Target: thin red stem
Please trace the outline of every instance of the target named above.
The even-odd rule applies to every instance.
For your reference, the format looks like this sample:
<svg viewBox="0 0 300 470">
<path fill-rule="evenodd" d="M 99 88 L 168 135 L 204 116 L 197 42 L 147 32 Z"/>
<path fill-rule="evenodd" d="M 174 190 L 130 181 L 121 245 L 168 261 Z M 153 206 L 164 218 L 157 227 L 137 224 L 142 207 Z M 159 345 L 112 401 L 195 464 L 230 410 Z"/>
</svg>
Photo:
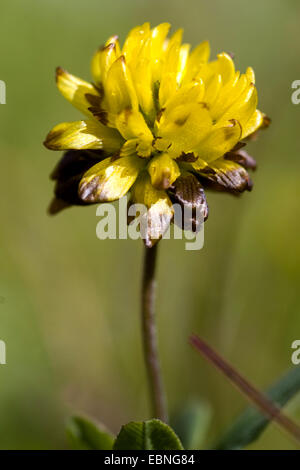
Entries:
<svg viewBox="0 0 300 470">
<path fill-rule="evenodd" d="M 205 342 L 196 335 L 192 335 L 190 338 L 190 342 L 204 357 L 218 368 L 257 408 L 268 418 L 277 424 L 296 440 L 297 443 L 300 444 L 300 427 L 283 413 L 280 408 L 267 397 L 257 389 L 235 369 Z"/>
</svg>

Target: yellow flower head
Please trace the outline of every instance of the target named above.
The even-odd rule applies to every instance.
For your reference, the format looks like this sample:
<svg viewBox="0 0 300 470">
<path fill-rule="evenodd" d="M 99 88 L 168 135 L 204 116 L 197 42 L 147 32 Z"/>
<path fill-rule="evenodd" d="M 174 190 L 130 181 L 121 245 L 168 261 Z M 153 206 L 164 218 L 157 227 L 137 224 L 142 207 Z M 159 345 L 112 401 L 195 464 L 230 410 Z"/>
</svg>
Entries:
<svg viewBox="0 0 300 470">
<path fill-rule="evenodd" d="M 216 60 L 209 61 L 210 51 L 209 43 L 205 41 L 190 52 L 190 44 L 182 43 L 182 30 L 178 30 L 168 39 L 169 24 L 164 23 L 150 30 L 149 22 L 133 29 L 127 37 L 121 50 L 117 36 L 111 37 L 94 55 L 91 68 L 93 80 L 92 84 L 75 77 L 61 68 L 57 68 L 57 85 L 62 95 L 87 116 L 85 120 L 58 124 L 48 135 L 45 142 L 46 147 L 53 150 L 69 150 L 53 177 L 57 180 L 56 197 L 69 203 L 88 203 L 112 201 L 119 199 L 131 190 L 131 202 L 145 204 L 151 215 L 162 215 L 170 221 L 173 216 L 172 203 L 177 202 L 195 207 L 200 205 L 207 217 L 207 208 L 203 186 L 208 185 L 216 189 L 238 193 L 246 189 L 251 189 L 251 182 L 246 169 L 255 167 L 255 161 L 241 148 L 245 145 L 242 141 L 267 124 L 267 118 L 257 108 L 257 94 L 253 69 L 248 68 L 245 75 L 236 70 L 231 56 L 224 52 L 218 55 Z M 150 247 L 154 240 L 145 240 Z"/>
</svg>

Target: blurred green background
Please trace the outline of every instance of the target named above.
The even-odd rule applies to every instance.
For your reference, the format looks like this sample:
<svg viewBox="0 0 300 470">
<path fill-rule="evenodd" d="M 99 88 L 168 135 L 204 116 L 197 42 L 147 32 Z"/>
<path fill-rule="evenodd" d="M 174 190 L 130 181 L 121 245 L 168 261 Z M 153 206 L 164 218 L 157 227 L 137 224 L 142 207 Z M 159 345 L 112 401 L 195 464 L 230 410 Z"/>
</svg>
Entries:
<svg viewBox="0 0 300 470">
<path fill-rule="evenodd" d="M 171 412 L 175 413 L 185 402 L 197 398 L 207 400 L 212 406 L 212 421 L 208 438 L 213 440 L 246 404 L 245 399 L 215 370 L 194 352 L 188 344 L 189 333 L 198 332 L 260 388 L 266 387 L 291 366 L 291 342 L 300 338 L 299 293 L 300 268 L 299 219 L 299 129 L 300 107 L 291 103 L 291 82 L 300 78 L 299 59 L 300 3 L 295 0 L 241 1 L 117 0 L 113 2 L 68 0 L 15 0 L 1 3 L 0 34 L 0 79 L 7 83 L 7 104 L 0 106 L 1 143 L 1 229 L 0 338 L 7 344 L 7 365 L 0 365 L 0 449 L 55 449 L 67 447 L 64 431 L 65 419 L 75 412 L 91 414 L 116 432 L 125 421 L 147 418 L 149 412 L 140 331 L 139 304 L 142 246 L 140 241 L 99 241 L 95 234 L 96 222 L 95 207 L 69 209 L 52 219 L 45 213 L 54 188 L 48 176 L 60 155 L 43 148 L 42 141 L 52 126 L 62 121 L 75 120 L 80 116 L 59 94 L 54 84 L 54 68 L 59 65 L 88 80 L 91 55 L 110 35 L 117 33 L 122 41 L 130 28 L 145 21 L 155 25 L 163 21 L 171 22 L 173 28 L 184 27 L 186 41 L 194 45 L 207 38 L 211 41 L 213 55 L 224 50 L 235 52 L 236 66 L 243 71 L 249 64 L 255 69 L 261 109 L 273 118 L 272 127 L 248 147 L 260 167 L 254 176 L 255 189 L 238 200 L 228 195 L 209 194 L 210 215 L 205 227 L 205 245 L 202 251 L 184 251 L 184 241 L 163 241 L 160 246 L 158 304 L 160 350 Z M 251 449 L 290 449 L 294 444 L 272 425 Z M 300 423 L 300 400 L 298 396 L 285 411 Z"/>
</svg>

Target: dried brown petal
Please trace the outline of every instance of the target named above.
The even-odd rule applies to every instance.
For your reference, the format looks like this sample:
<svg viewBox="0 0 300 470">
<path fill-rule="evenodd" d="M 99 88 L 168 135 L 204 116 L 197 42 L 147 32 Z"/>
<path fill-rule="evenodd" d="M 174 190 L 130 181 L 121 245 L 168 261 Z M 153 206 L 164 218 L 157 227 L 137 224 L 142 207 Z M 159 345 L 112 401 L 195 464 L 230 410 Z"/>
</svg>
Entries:
<svg viewBox="0 0 300 470">
<path fill-rule="evenodd" d="M 184 162 L 191 163 L 197 161 L 198 157 L 192 152 L 187 153 L 183 152 L 182 152 L 180 156 L 176 158 L 176 161 L 180 162 Z"/>
<path fill-rule="evenodd" d="M 55 195 L 48 209 L 48 211 L 52 216 L 65 208 L 74 205 L 85 205 L 87 204 L 78 197 L 78 190 L 79 182 L 86 171 L 98 162 L 103 159 L 103 153 L 100 151 L 73 151 L 73 150 L 65 153 L 54 169 L 51 175 L 51 179 L 56 181 L 54 192 Z"/>
<path fill-rule="evenodd" d="M 226 153 L 224 157 L 226 160 L 230 160 L 235 162 L 247 169 L 255 170 L 257 166 L 256 161 L 253 157 L 248 154 L 245 150 L 236 150 L 238 151 L 233 151 Z"/>
<path fill-rule="evenodd" d="M 178 178 L 171 187 L 168 192 L 172 202 L 180 205 L 182 209 L 182 216 L 181 220 L 176 220 L 176 210 L 175 213 L 174 222 L 182 228 L 187 225 L 194 231 L 197 231 L 199 224 L 207 219 L 208 215 L 208 207 L 204 190 L 197 178 L 192 173 L 185 173 Z M 190 210 L 190 220 L 184 220 L 184 210 Z M 199 220 L 199 215 L 201 215 L 201 220 Z"/>
<path fill-rule="evenodd" d="M 219 191 L 227 191 L 234 194 L 240 193 L 246 190 L 250 191 L 253 185 L 248 173 L 242 166 L 232 161 L 221 158 L 212 163 L 200 172 L 200 180 L 205 188 L 206 187 Z"/>
</svg>

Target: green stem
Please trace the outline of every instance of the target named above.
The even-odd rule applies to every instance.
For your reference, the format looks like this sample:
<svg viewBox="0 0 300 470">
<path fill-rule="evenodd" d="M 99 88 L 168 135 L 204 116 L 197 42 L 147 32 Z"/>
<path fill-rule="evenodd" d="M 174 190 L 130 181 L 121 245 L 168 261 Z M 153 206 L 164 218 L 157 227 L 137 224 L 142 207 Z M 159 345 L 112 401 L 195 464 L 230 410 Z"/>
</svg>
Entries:
<svg viewBox="0 0 300 470">
<path fill-rule="evenodd" d="M 145 247 L 143 280 L 142 287 L 142 328 L 144 352 L 145 363 L 147 371 L 152 405 L 152 409 L 153 417 L 158 418 L 165 422 L 168 421 L 167 407 L 162 378 L 159 360 L 158 351 L 157 336 L 155 318 L 155 289 L 156 285 L 155 278 L 155 269 L 157 253 L 157 244 L 150 248 Z"/>
</svg>

